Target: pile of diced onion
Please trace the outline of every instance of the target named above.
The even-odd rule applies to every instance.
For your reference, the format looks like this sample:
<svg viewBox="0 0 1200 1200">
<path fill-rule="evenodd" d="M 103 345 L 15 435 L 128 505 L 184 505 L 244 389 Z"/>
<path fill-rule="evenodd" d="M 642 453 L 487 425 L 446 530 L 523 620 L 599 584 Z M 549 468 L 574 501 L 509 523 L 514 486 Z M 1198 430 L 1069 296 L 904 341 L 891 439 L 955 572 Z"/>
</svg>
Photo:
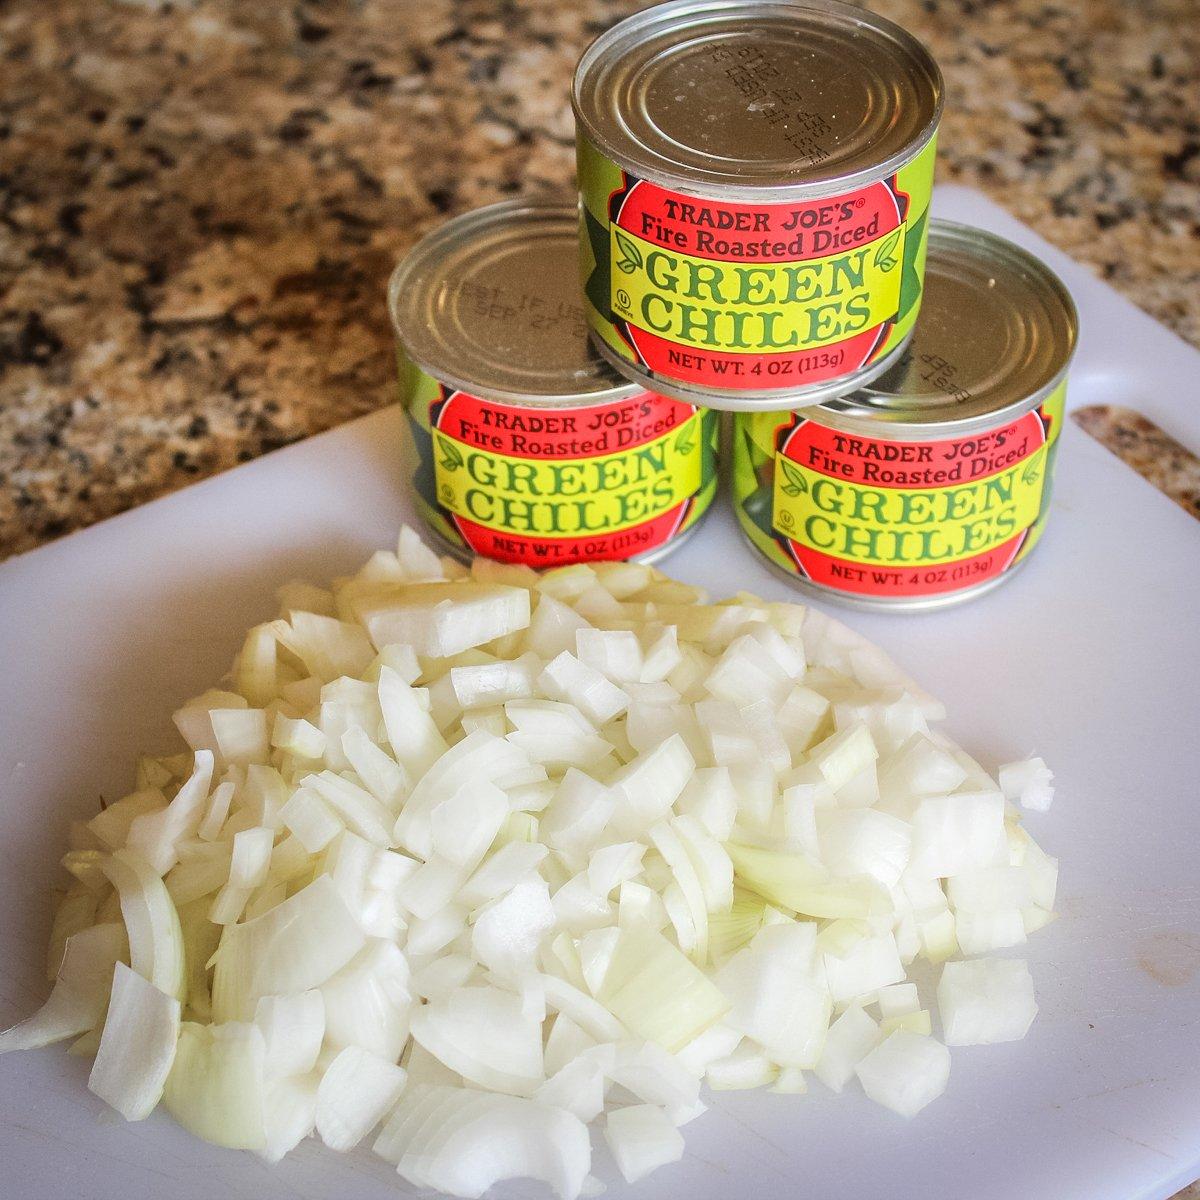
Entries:
<svg viewBox="0 0 1200 1200">
<path fill-rule="evenodd" d="M 618 563 L 534 571 L 480 560 L 469 570 L 431 552 L 406 528 L 396 553 L 382 552 L 328 590 L 300 583 L 281 588 L 282 617 L 251 629 L 226 681 L 174 714 L 190 752 L 138 762 L 136 790 L 74 828 L 64 866 L 73 878 L 56 914 L 50 951 L 53 992 L 39 1013 L 0 1035 L 0 1052 L 75 1038 L 72 1051 L 96 1056 L 89 1087 L 130 1121 L 145 1118 L 159 1103 L 196 1136 L 277 1160 L 311 1134 L 342 1152 L 366 1139 L 414 1185 L 474 1198 L 502 1177 L 536 1177 L 565 1198 L 598 1193 L 588 1126 L 594 1123 L 630 1182 L 683 1155 L 682 1127 L 705 1111 L 702 1090 L 839 1091 L 857 1081 L 872 1100 L 910 1118 L 948 1086 L 950 1047 L 1023 1038 L 1037 1010 L 1024 961 L 993 956 L 1051 920 L 1058 867 L 1020 827 L 1017 805 L 1048 807 L 1051 775 L 1038 758 L 1001 767 L 999 783 L 934 726 L 944 712 L 880 651 L 822 612 L 741 595 L 720 604 L 642 564 Z M 919 959 L 923 986 L 906 978 Z"/>
</svg>

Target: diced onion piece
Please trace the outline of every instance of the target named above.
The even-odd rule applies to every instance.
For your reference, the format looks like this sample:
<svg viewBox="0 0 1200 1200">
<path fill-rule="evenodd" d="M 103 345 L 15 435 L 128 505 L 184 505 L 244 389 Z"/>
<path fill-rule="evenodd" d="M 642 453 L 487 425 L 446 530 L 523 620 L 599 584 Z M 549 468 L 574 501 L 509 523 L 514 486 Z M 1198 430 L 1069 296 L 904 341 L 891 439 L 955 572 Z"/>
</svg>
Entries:
<svg viewBox="0 0 1200 1200">
<path fill-rule="evenodd" d="M 425 545 L 420 536 L 414 529 L 406 525 L 400 531 L 397 546 L 397 556 L 404 573 L 405 578 L 415 582 L 446 578 L 445 565 L 431 549 Z"/>
<path fill-rule="evenodd" d="M 342 736 L 342 749 L 351 766 L 369 792 L 394 815 L 399 809 L 410 786 L 406 770 L 369 737 L 363 728 L 355 727 L 345 731 Z"/>
<path fill-rule="evenodd" d="M 418 857 L 427 858 L 432 854 L 434 845 L 431 814 L 437 806 L 471 783 L 485 780 L 496 787 L 503 787 L 502 782 L 512 771 L 530 766 L 528 756 L 507 740 L 480 731 L 470 734 L 440 755 L 416 784 L 395 823 L 395 836 L 404 847 Z"/>
<path fill-rule="evenodd" d="M 277 713 L 272 727 L 271 740 L 272 746 L 306 759 L 318 760 L 323 757 L 326 746 L 325 734 L 307 720 L 287 718 L 283 713 Z"/>
<path fill-rule="evenodd" d="M 658 934 L 641 927 L 623 929 L 598 1000 L 632 1032 L 673 1052 L 690 1042 L 729 1010 L 729 1002 L 709 979 L 675 947 Z"/>
<path fill-rule="evenodd" d="M 615 1047 L 611 1045 L 597 1045 L 583 1051 L 540 1086 L 534 1094 L 534 1099 L 541 1104 L 564 1109 L 585 1123 L 594 1120 L 604 1109 L 608 1083 L 607 1075 L 615 1061 Z"/>
<path fill-rule="evenodd" d="M 833 1091 L 840 1092 L 853 1076 L 858 1065 L 880 1041 L 880 1032 L 876 1023 L 858 1005 L 851 1005 L 830 1026 L 823 1050 L 814 1070 L 817 1077 Z"/>
<path fill-rule="evenodd" d="M 173 714 L 173 721 L 185 741 L 192 750 L 205 750 L 216 756 L 218 751 L 210 717 L 212 710 L 246 708 L 248 704 L 245 698 L 238 694 L 215 689 L 211 689 L 189 701 L 180 709 Z"/>
<path fill-rule="evenodd" d="M 589 627 L 578 630 L 576 637 L 576 652 L 580 661 L 596 670 L 616 684 L 641 681 L 643 655 L 636 634 L 628 631 L 609 631 Z"/>
<path fill-rule="evenodd" d="M 479 962 L 502 977 L 517 981 L 533 972 L 538 947 L 543 937 L 555 925 L 555 913 L 545 881 L 535 876 L 528 876 L 517 883 L 504 895 L 490 902 L 476 912 L 471 938 L 472 951 Z"/>
<path fill-rule="evenodd" d="M 325 848 L 344 829 L 344 825 L 332 808 L 312 789 L 299 787 L 282 807 L 280 817 L 283 824 L 296 838 L 308 853 L 315 854 Z"/>
<path fill-rule="evenodd" d="M 251 889 L 226 883 L 214 898 L 209 913 L 209 918 L 212 923 L 223 926 L 233 924 L 239 920 L 250 897 Z"/>
<path fill-rule="evenodd" d="M 322 985 L 362 948 L 364 936 L 357 922 L 345 906 L 330 876 L 320 875 L 314 882 L 255 920 L 226 927 L 216 957 L 213 995 L 214 1017 L 219 1021 L 252 1021 L 258 1000 L 265 995 L 297 993 Z"/>
<path fill-rule="evenodd" d="M 928 1037 L 932 1031 L 932 1021 L 930 1011 L 923 1009 L 891 1016 L 883 1017 L 880 1022 L 880 1032 L 884 1037 L 897 1030 L 902 1030 Z"/>
<path fill-rule="evenodd" d="M 500 830 L 509 814 L 509 802 L 504 792 L 486 780 L 470 780 L 450 796 L 435 806 L 430 815 L 433 854 L 457 865 L 474 865 L 478 863 Z"/>
<path fill-rule="evenodd" d="M 960 911 L 955 914 L 955 932 L 960 950 L 967 955 L 983 954 L 1021 944 L 1026 941 L 1026 929 L 1022 909 L 1012 907 L 985 911 Z"/>
<path fill-rule="evenodd" d="M 462 886 L 458 894 L 460 902 L 473 907 L 508 891 L 521 879 L 537 868 L 546 857 L 548 852 L 545 846 L 534 843 L 517 841 L 508 843 L 499 849 L 478 868 Z"/>
<path fill-rule="evenodd" d="M 747 1039 L 728 1055 L 709 1064 L 705 1073 L 705 1080 L 713 1091 L 728 1091 L 753 1089 L 769 1085 L 777 1078 L 778 1068 L 759 1047 Z"/>
<path fill-rule="evenodd" d="M 319 1077 L 313 1074 L 268 1079 L 264 1094 L 264 1146 L 257 1152 L 269 1163 L 276 1163 L 314 1131 Z"/>
<path fill-rule="evenodd" d="M 1027 809 L 1035 811 L 1048 811 L 1053 799 L 1053 773 L 1040 757 L 1032 757 L 1026 760 L 1002 765 L 999 769 L 999 782 L 1005 797 Z"/>
<path fill-rule="evenodd" d="M 683 1156 L 684 1139 L 662 1109 L 652 1105 L 630 1105 L 607 1114 L 604 1130 L 605 1139 L 625 1180 L 630 1183 L 636 1182 L 661 1166 L 677 1161 Z"/>
<path fill-rule="evenodd" d="M 378 696 L 388 738 L 397 760 L 406 770 L 412 779 L 419 779 L 447 749 L 446 743 L 428 711 L 420 703 L 417 691 L 410 686 L 399 673 L 385 665 L 379 672 Z"/>
<path fill-rule="evenodd" d="M 915 984 L 908 982 L 890 984 L 879 989 L 877 999 L 879 1010 L 882 1017 L 887 1018 L 915 1012 L 920 1009 L 919 995 Z"/>
<path fill-rule="evenodd" d="M 310 673 L 324 682 L 344 676 L 357 677 L 364 671 L 374 656 L 370 642 L 361 627 L 330 616 L 296 609 L 290 613 L 288 621 L 276 624 L 278 640 L 299 659 Z"/>
<path fill-rule="evenodd" d="M 120 850 L 105 864 L 105 871 L 117 890 L 123 919 L 129 936 L 130 958 L 132 968 L 166 994 L 180 998 L 184 996 L 185 970 L 183 943 L 178 914 L 163 881 L 143 859 L 130 851 Z"/>
<path fill-rule="evenodd" d="M 501 704 L 511 700 L 532 697 L 535 693 L 534 682 L 542 665 L 536 655 L 528 653 L 512 661 L 499 661 L 476 665 L 453 667 L 449 673 L 450 684 L 461 708 L 465 710 Z"/>
<path fill-rule="evenodd" d="M 196 833 L 203 818 L 213 775 L 214 757 L 210 750 L 196 750 L 193 773 L 182 785 L 169 805 L 162 809 L 148 806 L 147 811 L 132 816 L 122 840 L 110 842 L 114 849 L 127 848 L 136 852 L 160 875 L 165 874 L 178 859 L 177 846 L 182 839 Z M 91 822 L 92 829 L 106 841 L 119 835 L 119 830 L 112 824 L 115 814 L 104 821 L 103 814 Z M 132 805 L 133 796 L 125 800 Z"/>
<path fill-rule="evenodd" d="M 224 762 L 240 764 L 263 761 L 267 756 L 270 743 L 269 729 L 265 712 L 261 709 L 247 708 L 210 710 L 209 716 L 217 748 Z"/>
<path fill-rule="evenodd" d="M 691 859 L 672 823 L 664 820 L 649 830 L 649 838 L 671 869 L 688 910 L 691 935 L 687 942 L 681 937 L 680 948 L 698 963 L 703 963 L 708 957 L 708 921 L 705 894 Z"/>
<path fill-rule="evenodd" d="M 325 1006 L 321 991 L 312 990 L 286 995 L 261 996 L 256 1006 L 254 1021 L 262 1033 L 264 1041 L 264 1072 L 269 1079 L 305 1075 L 315 1067 L 325 1033 Z"/>
<path fill-rule="evenodd" d="M 222 829 L 227 819 L 236 790 L 236 784 L 231 780 L 225 780 L 214 789 L 208 800 L 204 815 L 197 832 L 201 840 L 216 841 L 221 835 Z"/>
<path fill-rule="evenodd" d="M 414 972 L 410 984 L 413 995 L 425 999 L 445 996 L 456 989 L 470 984 L 479 972 L 479 965 L 466 953 L 450 953 L 434 959 Z"/>
<path fill-rule="evenodd" d="M 331 771 L 324 771 L 318 774 L 303 777 L 300 784 L 315 792 L 333 809 L 348 828 L 377 847 L 389 847 L 392 843 L 392 827 L 394 820 L 392 813 L 368 791 Z"/>
<path fill-rule="evenodd" d="M 245 780 L 242 790 L 241 798 L 244 808 L 249 814 L 254 824 L 278 831 L 280 825 L 279 812 L 287 800 L 291 790 L 278 771 L 271 767 L 260 764 L 249 764 L 246 769 Z"/>
<path fill-rule="evenodd" d="M 275 626 L 272 622 L 252 628 L 247 635 L 237 661 L 236 678 L 237 689 L 252 706 L 264 706 L 276 697 L 278 681 L 277 635 Z"/>
<path fill-rule="evenodd" d="M 274 835 L 270 829 L 258 827 L 238 832 L 234 837 L 229 877 L 230 886 L 252 889 L 264 883 L 268 875 Z"/>
<path fill-rule="evenodd" d="M 844 876 L 869 875 L 887 887 L 892 887 L 898 882 L 909 860 L 912 834 L 908 824 L 890 815 L 867 808 L 836 808 L 817 811 L 814 817 L 823 864 L 836 874 Z"/>
<path fill-rule="evenodd" d="M 808 764 L 816 768 L 828 786 L 836 792 L 876 760 L 878 753 L 868 728 L 863 724 L 835 733 L 808 752 Z"/>
<path fill-rule="evenodd" d="M 113 978 L 114 967 L 128 951 L 125 928 L 118 922 L 97 924 L 67 937 L 62 959 L 51 995 L 34 1015 L 0 1033 L 0 1053 L 37 1048 L 84 1033 L 96 1027 L 103 1018 Z"/>
<path fill-rule="evenodd" d="M 591 848 L 599 838 L 615 810 L 616 796 L 611 790 L 576 768 L 569 768 L 564 775 L 546 811 L 541 828 L 546 842 L 557 849 L 573 854 L 583 852 Z"/>
<path fill-rule="evenodd" d="M 808 921 L 767 927 L 758 932 L 749 946 L 735 954 L 719 971 L 716 982 L 733 1006 L 724 1021 L 755 1040 L 776 1064 L 806 1068 L 815 1067 L 824 1044 L 831 1014 L 831 999 L 816 952 L 816 926 Z"/>
<path fill-rule="evenodd" d="M 457 989 L 448 995 L 431 1001 L 412 1013 L 412 1035 L 422 1046 L 467 1080 L 495 1090 L 524 1095 L 531 1094 L 544 1077 L 543 1054 L 540 1024 L 523 1013 L 520 996 L 491 987 Z"/>
<path fill-rule="evenodd" d="M 736 880 L 768 901 L 806 916 L 822 918 L 865 918 L 886 909 L 887 897 L 877 883 L 865 878 L 837 879 L 803 855 L 783 853 L 729 842 L 725 847 L 733 863 Z"/>
<path fill-rule="evenodd" d="M 574 703 L 596 726 L 602 726 L 625 711 L 629 703 L 629 695 L 609 680 L 600 670 L 582 661 L 569 651 L 565 649 L 549 662 L 540 673 L 537 681 L 543 693 L 551 699 Z"/>
<path fill-rule="evenodd" d="M 548 1184 L 561 1200 L 573 1200 L 579 1196 L 590 1165 L 590 1145 L 585 1124 L 565 1111 L 520 1098 L 462 1089 L 427 1086 L 408 1090 L 376 1146 L 387 1137 L 385 1157 L 397 1157 L 400 1176 L 419 1187 L 432 1188 L 455 1196 L 479 1198 L 498 1181 L 514 1178 L 533 1178 Z"/>
<path fill-rule="evenodd" d="M 261 1032 L 254 1024 L 234 1023 L 207 1025 L 186 1022 L 181 1025 L 174 1061 L 162 1097 L 169 1112 L 185 1129 L 211 1143 L 229 1148 L 257 1150 L 266 1147 L 264 1116 L 264 1044 Z"/>
<path fill-rule="evenodd" d="M 180 1027 L 180 1001 L 174 996 L 165 994 L 133 970 L 117 962 L 107 1014 L 96 1057 L 88 1082 L 89 1089 L 130 1121 L 142 1120 L 150 1114 L 159 1102 L 175 1056 Z"/>
<path fill-rule="evenodd" d="M 345 1152 L 355 1147 L 381 1120 L 396 1103 L 404 1088 L 407 1076 L 404 1069 L 357 1046 L 349 1046 L 338 1054 L 322 1076 L 317 1095 L 315 1126 L 324 1143 L 332 1149 Z"/>
<path fill-rule="evenodd" d="M 944 877 L 1006 863 L 1008 855 L 1004 826 L 1004 798 L 997 793 L 961 793 L 949 796 L 936 796 L 921 800 L 913 815 L 912 851 L 909 868 L 915 876 Z"/>
<path fill-rule="evenodd" d="M 118 849 L 127 845 L 132 822 L 142 815 L 161 811 L 168 807 L 161 789 L 156 786 L 132 793 L 110 804 L 88 822 L 86 826 L 101 843 L 111 849 Z M 210 752 L 205 752 L 209 771 L 210 780 L 212 756 Z M 207 793 L 208 782 L 204 786 L 204 794 L 197 803 L 201 806 Z"/>
<path fill-rule="evenodd" d="M 825 972 L 830 995 L 836 1004 L 871 995 L 881 988 L 905 980 L 905 971 L 899 957 L 894 934 L 889 933 L 857 939 L 851 947 L 840 953 L 825 952 L 824 956 Z"/>
<path fill-rule="evenodd" d="M 551 1077 L 584 1051 L 597 1044 L 596 1040 L 568 1016 L 559 1013 L 553 1017 L 553 1022 L 546 1040 L 544 1055 L 544 1064 L 547 1075 Z"/>
<path fill-rule="evenodd" d="M 769 1091 L 780 1094 L 804 1094 L 808 1092 L 807 1082 L 802 1069 L 795 1067 L 782 1067 L 774 1082 L 769 1087 Z"/>
<path fill-rule="evenodd" d="M 530 620 L 529 591 L 501 585 L 451 582 L 385 586 L 364 594 L 355 603 L 356 614 L 377 647 L 399 642 L 411 645 L 420 654 L 435 658 L 448 657 L 528 627 Z"/>
<path fill-rule="evenodd" d="M 950 1054 L 946 1046 L 932 1038 L 902 1029 L 891 1033 L 858 1063 L 855 1072 L 869 1098 L 905 1117 L 912 1117 L 946 1090 L 950 1069 Z"/>
<path fill-rule="evenodd" d="M 623 838 L 643 837 L 651 826 L 667 814 L 689 780 L 695 768 L 695 761 L 682 738 L 675 734 L 654 750 L 639 756 L 616 773 L 609 785 L 615 800 L 615 808 L 612 820 L 615 831 Z"/>
<path fill-rule="evenodd" d="M 694 817 L 712 838 L 722 843 L 730 838 L 737 815 L 738 799 L 727 767 L 699 768 L 692 775 L 674 805 L 676 812 Z"/>
<path fill-rule="evenodd" d="M 966 778 L 967 772 L 951 753 L 935 744 L 926 734 L 918 732 L 914 734 L 880 766 L 879 779 L 881 793 L 886 796 L 901 794 L 910 797 L 944 796 L 954 791 Z"/>
<path fill-rule="evenodd" d="M 697 1076 L 702 1075 L 709 1065 L 732 1054 L 743 1040 L 742 1032 L 725 1022 L 718 1022 L 693 1039 L 677 1052 L 675 1057 L 684 1069 Z"/>
<path fill-rule="evenodd" d="M 946 1045 L 976 1045 L 1020 1040 L 1025 1036 L 1038 1010 L 1029 969 L 1025 960 L 982 958 L 973 960 L 949 962 L 945 965 L 938 985 L 937 996 Z"/>
</svg>

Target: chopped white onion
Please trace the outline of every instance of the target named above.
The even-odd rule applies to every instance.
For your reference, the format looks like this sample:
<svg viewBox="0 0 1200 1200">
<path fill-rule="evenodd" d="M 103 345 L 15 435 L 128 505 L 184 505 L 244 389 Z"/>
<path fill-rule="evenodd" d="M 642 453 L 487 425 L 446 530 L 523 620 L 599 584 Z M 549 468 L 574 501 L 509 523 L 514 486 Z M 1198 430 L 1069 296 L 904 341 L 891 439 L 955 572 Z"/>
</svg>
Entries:
<svg viewBox="0 0 1200 1200">
<path fill-rule="evenodd" d="M 1018 1040 L 1024 1037 L 1037 1013 L 1032 980 L 1027 964 L 1023 960 L 984 958 L 974 960 L 950 962 L 945 965 L 938 985 L 937 996 L 946 1044 L 953 1046 L 985 1044 Z"/>
<path fill-rule="evenodd" d="M 312 1133 L 346 1151 L 384 1122 L 374 1148 L 416 1187 L 476 1198 L 501 1178 L 533 1177 L 565 1197 L 596 1195 L 586 1123 L 600 1120 L 619 1169 L 631 1182 L 682 1154 L 681 1127 L 704 1111 L 699 1087 L 805 1093 L 810 1071 L 836 1092 L 857 1077 L 872 1100 L 910 1117 L 947 1088 L 950 1046 L 1011 1040 L 1024 1035 L 1037 1011 L 1027 966 L 1007 959 L 949 960 L 1017 945 L 1052 919 L 1059 865 L 1021 828 L 1019 808 L 1047 808 L 1053 777 L 1040 758 L 1004 765 L 998 782 L 936 726 L 946 714 L 874 646 L 823 613 L 740 595 L 720 604 L 640 563 L 577 564 L 543 572 L 479 559 L 469 568 L 436 555 L 408 531 L 328 590 L 297 583 L 281 589 L 282 615 L 248 633 L 225 685 L 186 702 L 174 720 L 192 753 L 138 759 L 134 790 L 71 831 L 64 863 L 70 886 L 54 920 L 49 955 L 54 991 L 36 1016 L 0 1035 L 0 1052 L 78 1036 L 71 1053 L 97 1053 L 90 1086 L 130 1120 L 148 1115 L 160 1096 L 183 1126 L 219 1145 L 252 1149 L 274 1163 Z M 932 1039 L 933 1014 L 908 976 L 920 960 L 944 966 L 936 997 L 945 1044 Z"/>
<path fill-rule="evenodd" d="M 321 1077 L 315 1109 L 315 1127 L 325 1144 L 334 1150 L 348 1151 L 358 1144 L 382 1119 L 398 1100 L 405 1086 L 407 1074 L 403 1068 L 358 1046 L 348 1046 L 337 1055 Z"/>
<path fill-rule="evenodd" d="M 130 1122 L 148 1117 L 160 1100 L 175 1057 L 180 1027 L 180 1001 L 174 996 L 166 994 L 122 963 L 117 962 L 108 1010 L 88 1085 L 91 1090 Z"/>
<path fill-rule="evenodd" d="M 887 1037 L 857 1064 L 856 1073 L 867 1095 L 876 1102 L 906 1117 L 912 1117 L 945 1091 L 950 1073 L 950 1054 L 946 1046 L 932 1038 L 898 1028 Z"/>
<path fill-rule="evenodd" d="M 612 1111 L 606 1117 L 604 1135 L 619 1169 L 627 1182 L 634 1183 L 658 1168 L 681 1158 L 684 1150 L 683 1136 L 660 1108 L 649 1104 L 630 1106 Z"/>
<path fill-rule="evenodd" d="M 261 1150 L 266 1146 L 264 1115 L 264 1042 L 260 1030 L 253 1024 L 235 1023 L 205 1025 L 185 1021 L 180 1029 L 175 1056 L 162 1098 L 168 1110 L 183 1127 L 207 1141 L 227 1148 Z"/>
<path fill-rule="evenodd" d="M 48 999 L 34 1015 L 0 1033 L 0 1053 L 37 1048 L 93 1030 L 103 1019 L 112 983 L 114 968 L 129 951 L 124 925 L 114 922 L 91 926 L 68 937 L 54 987 Z"/>
</svg>

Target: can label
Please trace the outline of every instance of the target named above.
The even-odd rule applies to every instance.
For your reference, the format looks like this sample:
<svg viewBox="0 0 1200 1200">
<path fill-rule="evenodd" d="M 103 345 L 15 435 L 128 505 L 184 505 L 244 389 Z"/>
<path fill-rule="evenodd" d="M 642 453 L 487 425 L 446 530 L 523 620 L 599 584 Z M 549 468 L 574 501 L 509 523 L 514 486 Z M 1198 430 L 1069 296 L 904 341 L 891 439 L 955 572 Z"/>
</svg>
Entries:
<svg viewBox="0 0 1200 1200">
<path fill-rule="evenodd" d="M 413 482 L 420 509 L 428 524 L 458 551 L 536 567 L 642 556 L 661 548 L 696 523 L 710 505 L 716 490 L 716 416 L 713 412 L 648 392 L 601 404 L 564 408 L 503 405 L 444 387 L 420 371 L 421 384 L 411 391 L 407 411 L 415 454 Z"/>
<path fill-rule="evenodd" d="M 733 203 L 681 193 L 622 172 L 581 139 L 580 174 L 584 205 L 583 271 L 591 326 L 620 355 L 665 379 L 695 387 L 727 390 L 802 389 L 850 376 L 894 349 L 912 329 L 921 295 L 935 148 L 934 140 L 896 174 L 852 191 L 816 200 L 778 204 Z"/>
<path fill-rule="evenodd" d="M 932 597 L 976 586 L 1003 574 L 1030 552 L 1041 534 L 1048 505 L 1065 393 L 1064 383 L 1036 409 L 995 428 L 968 436 L 924 441 L 903 441 L 838 431 L 804 414 L 754 414 L 737 416 L 734 487 L 739 519 L 748 536 L 771 560 L 815 584 L 850 595 L 874 598 Z"/>
</svg>

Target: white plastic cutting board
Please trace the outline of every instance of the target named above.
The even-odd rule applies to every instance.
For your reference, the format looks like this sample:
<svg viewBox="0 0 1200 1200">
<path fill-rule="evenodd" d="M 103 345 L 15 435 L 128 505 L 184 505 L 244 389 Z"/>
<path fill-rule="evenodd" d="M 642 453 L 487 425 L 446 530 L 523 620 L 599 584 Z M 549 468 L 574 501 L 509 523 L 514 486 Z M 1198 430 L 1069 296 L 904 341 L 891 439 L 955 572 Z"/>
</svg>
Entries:
<svg viewBox="0 0 1200 1200">
<path fill-rule="evenodd" d="M 688 1156 L 634 1188 L 612 1187 L 609 1197 L 718 1200 L 749 1193 L 759 1200 L 1161 1200 L 1200 1172 L 1200 526 L 1068 422 L 1045 543 L 1023 572 L 990 597 L 941 614 L 849 617 L 949 705 L 951 731 L 989 765 L 1038 750 L 1058 773 L 1054 810 L 1027 819 L 1033 834 L 1061 861 L 1060 918 L 1027 946 L 1042 1012 L 1024 1043 L 955 1050 L 948 1095 L 909 1123 L 851 1093 L 836 1098 L 814 1082 L 811 1095 L 727 1094 L 687 1130 Z M 409 512 L 396 459 L 401 416 L 389 408 L 0 566 L 0 1027 L 33 1009 L 42 997 L 49 888 L 69 820 L 128 790 L 134 753 L 167 747 L 172 707 L 220 677 L 250 623 L 272 616 L 272 588 L 297 574 L 323 580 L 388 544 Z M 277 1167 L 194 1141 L 161 1112 L 142 1124 L 125 1125 L 86 1090 L 87 1064 L 58 1048 L 0 1058 L 0 1197 L 26 1200 L 377 1199 L 407 1187 L 367 1152 L 340 1157 L 312 1143 Z M 1200 356 L 974 192 L 944 188 L 934 201 L 938 214 L 992 228 L 1041 253 L 1074 289 L 1083 331 L 1069 402 L 1132 404 L 1191 447 L 1200 447 Z M 670 572 L 722 595 L 741 587 L 777 599 L 795 595 L 743 544 L 725 507 L 669 563 Z M 542 1195 L 533 1186 L 509 1185 L 504 1195 Z"/>
</svg>

